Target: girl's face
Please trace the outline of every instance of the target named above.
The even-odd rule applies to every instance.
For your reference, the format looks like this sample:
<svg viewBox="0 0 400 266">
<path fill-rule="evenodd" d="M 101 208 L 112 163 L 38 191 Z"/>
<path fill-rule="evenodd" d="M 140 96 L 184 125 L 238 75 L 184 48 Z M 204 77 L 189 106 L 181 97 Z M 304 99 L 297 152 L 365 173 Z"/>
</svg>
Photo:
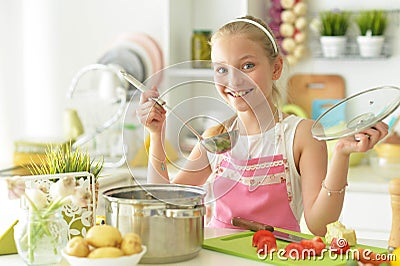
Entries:
<svg viewBox="0 0 400 266">
<path fill-rule="evenodd" d="M 213 45 L 211 54 L 214 70 L 214 78 L 219 94 L 227 101 L 238 111 L 247 111 L 257 107 L 261 104 L 265 107 L 266 101 L 270 101 L 272 90 L 272 78 L 277 79 L 280 74 L 280 67 L 278 77 L 276 74 L 277 64 L 271 64 L 260 43 L 253 41 L 246 36 L 241 34 L 237 35 L 230 35 L 218 38 Z M 275 60 L 279 63 L 282 60 Z"/>
</svg>

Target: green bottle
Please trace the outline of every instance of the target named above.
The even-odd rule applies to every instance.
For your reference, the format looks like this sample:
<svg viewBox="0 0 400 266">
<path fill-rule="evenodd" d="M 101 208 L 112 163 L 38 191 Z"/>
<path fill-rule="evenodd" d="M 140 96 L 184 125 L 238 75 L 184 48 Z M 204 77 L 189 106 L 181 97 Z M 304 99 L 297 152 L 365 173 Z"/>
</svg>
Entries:
<svg viewBox="0 0 400 266">
<path fill-rule="evenodd" d="M 207 30 L 194 30 L 193 33 L 191 43 L 191 52 L 192 66 L 195 68 L 205 68 L 210 67 L 211 53 L 211 48 L 209 43 L 211 35 L 211 31 Z"/>
</svg>

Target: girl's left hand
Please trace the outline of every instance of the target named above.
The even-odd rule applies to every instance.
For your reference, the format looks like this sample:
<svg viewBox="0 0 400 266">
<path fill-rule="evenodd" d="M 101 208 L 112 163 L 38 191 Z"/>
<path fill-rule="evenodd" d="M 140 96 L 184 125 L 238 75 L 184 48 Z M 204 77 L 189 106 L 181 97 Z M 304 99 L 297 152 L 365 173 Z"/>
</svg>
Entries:
<svg viewBox="0 0 400 266">
<path fill-rule="evenodd" d="M 336 146 L 336 150 L 344 154 L 349 154 L 353 152 L 365 152 L 371 149 L 381 140 L 388 134 L 388 125 L 383 122 L 379 122 L 372 127 L 358 133 L 353 136 L 347 137 L 339 140 Z"/>
</svg>

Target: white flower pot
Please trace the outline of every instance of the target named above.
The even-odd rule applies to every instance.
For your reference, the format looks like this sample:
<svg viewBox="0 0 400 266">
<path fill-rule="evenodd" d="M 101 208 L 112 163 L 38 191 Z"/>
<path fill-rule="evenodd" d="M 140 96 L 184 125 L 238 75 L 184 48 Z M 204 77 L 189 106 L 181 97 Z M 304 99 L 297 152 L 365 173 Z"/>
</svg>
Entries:
<svg viewBox="0 0 400 266">
<path fill-rule="evenodd" d="M 357 42 L 359 47 L 360 55 L 363 57 L 376 57 L 380 55 L 381 55 L 384 42 L 384 37 L 382 36 L 358 36 L 357 38 Z"/>
<path fill-rule="evenodd" d="M 321 46 L 324 57 L 339 57 L 344 55 L 346 50 L 346 46 L 347 40 L 345 36 L 321 36 L 320 38 Z"/>
</svg>

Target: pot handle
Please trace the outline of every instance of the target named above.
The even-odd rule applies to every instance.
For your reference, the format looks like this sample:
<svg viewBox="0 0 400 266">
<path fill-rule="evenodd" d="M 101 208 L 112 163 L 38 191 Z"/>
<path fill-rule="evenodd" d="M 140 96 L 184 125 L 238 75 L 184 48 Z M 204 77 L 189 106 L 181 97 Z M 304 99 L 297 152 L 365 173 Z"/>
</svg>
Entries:
<svg viewBox="0 0 400 266">
<path fill-rule="evenodd" d="M 189 209 L 168 209 L 164 210 L 164 216 L 170 218 L 191 218 L 202 217 L 204 216 L 206 212 L 206 208 L 204 206 L 200 206 L 195 208 Z"/>
</svg>

